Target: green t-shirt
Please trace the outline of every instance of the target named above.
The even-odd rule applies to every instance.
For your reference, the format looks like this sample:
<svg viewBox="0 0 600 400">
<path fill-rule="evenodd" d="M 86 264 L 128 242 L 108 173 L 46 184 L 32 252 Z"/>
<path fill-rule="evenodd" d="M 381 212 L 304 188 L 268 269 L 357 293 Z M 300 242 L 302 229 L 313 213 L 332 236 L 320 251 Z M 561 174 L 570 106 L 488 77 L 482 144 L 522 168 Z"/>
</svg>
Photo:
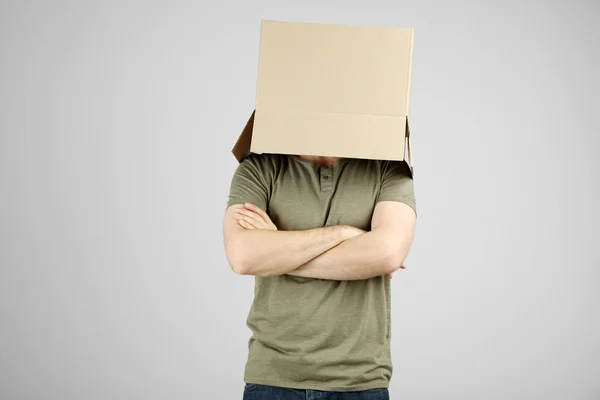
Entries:
<svg viewBox="0 0 600 400">
<path fill-rule="evenodd" d="M 389 387 L 392 371 L 390 348 L 391 320 L 390 308 L 391 296 L 389 278 L 382 276 L 364 280 L 342 281 L 317 279 L 283 275 L 272 277 L 255 277 L 255 296 L 246 323 L 253 333 L 249 341 L 249 351 L 244 378 L 244 382 L 293 388 L 335 391 L 354 391 Z M 322 167 L 294 156 L 271 154 L 252 154 L 241 162 L 236 170 L 231 183 L 228 206 L 250 202 L 265 210 L 279 230 L 301 230 L 333 225 L 350 225 L 370 231 L 372 213 L 377 202 L 387 200 L 404 202 L 416 210 L 412 176 L 406 162 L 341 158 L 334 166 Z"/>
</svg>

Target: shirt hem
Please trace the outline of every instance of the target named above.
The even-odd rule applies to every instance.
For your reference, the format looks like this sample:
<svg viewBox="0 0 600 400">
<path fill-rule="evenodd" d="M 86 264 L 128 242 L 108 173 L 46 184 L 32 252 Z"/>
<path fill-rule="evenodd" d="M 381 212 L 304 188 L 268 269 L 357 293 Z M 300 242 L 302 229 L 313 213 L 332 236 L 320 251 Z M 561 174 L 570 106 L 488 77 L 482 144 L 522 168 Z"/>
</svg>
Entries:
<svg viewBox="0 0 600 400">
<path fill-rule="evenodd" d="M 244 378 L 244 382 L 250 384 L 259 384 L 293 389 L 308 390 L 330 391 L 343 392 L 350 392 L 377 389 L 389 389 L 389 384 L 375 383 L 371 383 L 349 386 L 336 386 L 312 384 L 304 384 L 292 381 L 275 381 L 245 376 Z"/>
</svg>

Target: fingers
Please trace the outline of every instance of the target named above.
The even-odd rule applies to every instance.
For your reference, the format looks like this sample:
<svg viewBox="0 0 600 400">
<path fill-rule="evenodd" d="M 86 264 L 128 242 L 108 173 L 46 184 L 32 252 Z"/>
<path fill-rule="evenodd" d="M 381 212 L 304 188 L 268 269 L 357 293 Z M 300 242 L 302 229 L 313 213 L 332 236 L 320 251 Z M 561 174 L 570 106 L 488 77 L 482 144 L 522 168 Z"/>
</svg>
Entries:
<svg viewBox="0 0 600 400">
<path fill-rule="evenodd" d="M 270 219 L 267 213 L 263 210 L 255 205 L 251 203 L 245 203 L 244 206 L 247 209 L 256 213 L 262 217 L 265 221 L 270 222 Z"/>
<path fill-rule="evenodd" d="M 256 229 L 252 224 L 243 219 L 241 219 L 238 221 L 241 226 L 246 229 L 252 230 Z"/>
<path fill-rule="evenodd" d="M 255 205 L 251 203 L 246 203 L 235 211 L 247 216 L 253 219 L 247 222 L 252 223 L 258 229 L 265 229 L 277 231 L 278 230 L 274 223 L 271 220 L 267 213 L 260 208 Z"/>
<path fill-rule="evenodd" d="M 250 224 L 258 229 L 266 229 L 267 225 L 265 221 L 257 214 L 251 211 L 246 210 L 242 208 L 235 211 L 235 216 L 240 222 L 243 221 Z"/>
<path fill-rule="evenodd" d="M 266 220 L 257 212 L 247 209 L 244 205 L 235 210 L 235 217 L 240 221 L 244 221 L 252 226 L 256 229 L 261 229 L 277 231 L 277 227 L 272 223 L 268 216 Z M 259 207 L 255 209 L 260 210 Z"/>
<path fill-rule="evenodd" d="M 393 273 L 389 273 L 385 275 L 391 279 L 393 278 Z M 404 264 L 403 264 L 397 269 L 406 269 L 406 265 Z"/>
</svg>

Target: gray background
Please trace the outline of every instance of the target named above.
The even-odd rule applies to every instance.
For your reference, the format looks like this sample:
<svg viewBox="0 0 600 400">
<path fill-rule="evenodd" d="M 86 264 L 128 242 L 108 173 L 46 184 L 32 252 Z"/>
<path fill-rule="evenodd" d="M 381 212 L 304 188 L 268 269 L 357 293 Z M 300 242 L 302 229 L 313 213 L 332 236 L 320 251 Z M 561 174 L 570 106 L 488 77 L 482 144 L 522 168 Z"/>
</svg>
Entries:
<svg viewBox="0 0 600 400">
<path fill-rule="evenodd" d="M 0 8 L 0 265 L 0 399 L 240 399 L 249 332 L 244 323 L 252 300 L 253 279 L 232 274 L 224 256 L 221 225 L 230 179 L 237 164 L 230 151 L 254 105 L 260 19 L 416 27 L 411 105 L 416 190 L 420 212 L 417 233 L 406 270 L 397 272 L 393 281 L 393 354 L 395 369 L 390 391 L 393 399 L 560 399 L 571 400 L 600 399 L 600 271 L 598 192 L 600 185 L 598 146 L 600 3 L 592 1 L 528 2 L 332 2 L 240 1 L 210 2 L 2 2 Z"/>
</svg>

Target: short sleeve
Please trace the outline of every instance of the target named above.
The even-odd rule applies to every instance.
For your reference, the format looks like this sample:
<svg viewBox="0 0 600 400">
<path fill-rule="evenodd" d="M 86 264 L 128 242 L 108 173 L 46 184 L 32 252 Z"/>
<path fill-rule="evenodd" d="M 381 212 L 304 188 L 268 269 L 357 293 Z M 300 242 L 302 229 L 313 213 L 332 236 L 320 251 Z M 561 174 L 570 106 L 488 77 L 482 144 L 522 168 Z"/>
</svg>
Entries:
<svg viewBox="0 0 600 400">
<path fill-rule="evenodd" d="M 231 181 L 229 194 L 228 198 L 227 207 L 236 204 L 243 204 L 247 202 L 254 204 L 263 210 L 267 210 L 269 194 L 269 186 L 266 182 L 265 170 L 260 161 L 260 155 L 251 155 L 243 160 L 238 166 L 235 171 Z"/>
<path fill-rule="evenodd" d="M 379 194 L 377 198 L 377 202 L 384 201 L 395 201 L 404 203 L 410 206 L 416 212 L 416 204 L 412 174 L 408 165 L 405 161 L 386 161 L 382 163 L 382 180 Z"/>
</svg>

